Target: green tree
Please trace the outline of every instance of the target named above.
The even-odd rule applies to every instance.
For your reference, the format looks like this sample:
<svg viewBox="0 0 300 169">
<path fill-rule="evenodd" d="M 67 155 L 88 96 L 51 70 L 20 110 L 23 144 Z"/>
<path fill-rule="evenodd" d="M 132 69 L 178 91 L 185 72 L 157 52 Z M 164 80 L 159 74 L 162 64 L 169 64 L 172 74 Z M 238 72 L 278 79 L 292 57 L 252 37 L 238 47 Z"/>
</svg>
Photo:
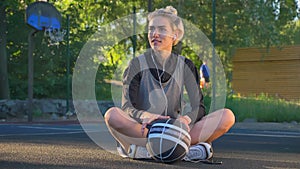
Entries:
<svg viewBox="0 0 300 169">
<path fill-rule="evenodd" d="M 7 61 L 7 53 L 6 49 L 7 39 L 6 33 L 7 35 L 7 16 L 6 18 L 7 12 L 7 3 L 1 1 L 0 4 L 0 26 L 1 24 L 0 31 L 0 99 L 9 99 L 9 85 L 8 80 Z"/>
<path fill-rule="evenodd" d="M 292 21 L 297 14 L 296 9 L 296 3 L 292 0 L 284 1 L 280 1 L 280 13 L 274 13 L 275 9 L 273 4 L 275 0 L 268 1 L 260 0 L 249 1 L 237 0 L 221 0 L 217 2 L 216 24 L 217 32 L 215 47 L 223 63 L 228 79 L 228 85 L 230 85 L 231 59 L 235 48 L 242 47 L 259 47 L 266 48 L 269 46 L 278 46 L 299 44 L 299 21 Z M 70 16 L 70 43 L 71 67 L 73 67 L 80 52 L 83 46 L 93 34 L 98 31 L 99 26 L 103 26 L 123 17 L 132 14 L 134 5 L 139 13 L 146 13 L 148 9 L 148 1 L 122 0 L 109 1 L 105 0 L 49 0 L 58 10 L 61 14 L 63 19 L 62 27 L 66 30 L 66 15 Z M 7 38 L 7 43 L 4 45 L 5 40 L 0 42 L 0 49 L 1 57 L 0 68 L 4 70 L 7 65 L 10 88 L 4 91 L 9 91 L 12 99 L 25 99 L 27 96 L 27 54 L 28 46 L 27 37 L 32 28 L 25 24 L 24 19 L 26 5 L 36 1 L 32 0 L 21 1 L 13 0 L 1 2 L 1 9 L 5 5 L 5 15 L 1 14 L 0 17 L 6 16 L 7 30 L 5 33 L 5 24 L 1 25 L 0 32 L 3 39 Z M 44 37 L 43 32 L 38 32 L 35 37 L 34 64 L 34 98 L 64 98 L 66 94 L 63 92 L 66 88 L 66 41 L 61 42 L 59 46 L 48 46 L 48 39 Z M 152 10 L 170 5 L 177 8 L 179 16 L 196 25 L 210 40 L 212 32 L 212 5 L 211 0 L 188 0 L 190 1 L 178 0 L 167 1 L 159 0 L 152 0 Z M 133 37 L 129 37 L 106 49 L 104 55 L 106 62 L 100 62 L 97 74 L 97 89 L 98 93 L 107 93 L 106 89 L 110 87 L 105 84 L 105 79 L 111 79 L 117 67 L 121 65 L 132 56 Z M 182 54 L 193 60 L 198 68 L 201 63 L 199 58 L 184 41 L 182 48 Z M 141 51 L 146 48 L 147 39 L 144 33 L 137 36 L 137 50 Z M 0 85 L 3 85 L 5 81 L 1 80 Z M 104 98 L 110 98 L 109 94 Z M 129 30 L 124 29 L 124 33 Z M 6 76 L 1 74 L 1 78 Z M 5 87 L 1 87 L 3 92 Z"/>
<path fill-rule="evenodd" d="M 1 24 L 0 31 L 0 99 L 9 99 L 10 97 L 9 77 L 8 70 L 8 54 L 7 49 L 8 33 L 9 17 L 15 13 L 15 6 L 20 6 L 20 4 L 17 0 L 14 0 L 10 1 L 1 1 L 0 4 L 0 26 Z"/>
</svg>

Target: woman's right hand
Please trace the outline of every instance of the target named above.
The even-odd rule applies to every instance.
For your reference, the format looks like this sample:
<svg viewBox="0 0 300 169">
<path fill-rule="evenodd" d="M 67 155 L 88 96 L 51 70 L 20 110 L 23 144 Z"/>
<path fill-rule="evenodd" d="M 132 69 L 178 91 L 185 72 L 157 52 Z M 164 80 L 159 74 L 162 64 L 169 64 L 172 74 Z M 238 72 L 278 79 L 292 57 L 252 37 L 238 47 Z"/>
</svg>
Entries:
<svg viewBox="0 0 300 169">
<path fill-rule="evenodd" d="M 157 114 L 150 113 L 148 112 L 144 112 L 140 118 L 142 121 L 142 126 L 141 131 L 142 135 L 144 135 L 144 131 L 147 125 L 149 124 L 155 120 L 160 119 L 168 119 L 171 117 L 169 116 L 165 116 Z"/>
</svg>

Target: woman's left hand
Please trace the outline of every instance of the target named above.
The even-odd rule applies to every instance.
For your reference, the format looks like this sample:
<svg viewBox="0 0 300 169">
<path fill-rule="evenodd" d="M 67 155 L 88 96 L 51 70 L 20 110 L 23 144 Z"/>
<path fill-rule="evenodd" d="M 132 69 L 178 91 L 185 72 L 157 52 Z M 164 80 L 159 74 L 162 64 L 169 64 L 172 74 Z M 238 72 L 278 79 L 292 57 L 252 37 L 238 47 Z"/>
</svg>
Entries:
<svg viewBox="0 0 300 169">
<path fill-rule="evenodd" d="M 191 123 L 191 119 L 187 116 L 181 116 L 179 117 L 178 118 L 178 119 L 180 122 L 185 124 L 188 130 L 189 133 L 190 131 L 189 123 L 190 124 Z"/>
</svg>

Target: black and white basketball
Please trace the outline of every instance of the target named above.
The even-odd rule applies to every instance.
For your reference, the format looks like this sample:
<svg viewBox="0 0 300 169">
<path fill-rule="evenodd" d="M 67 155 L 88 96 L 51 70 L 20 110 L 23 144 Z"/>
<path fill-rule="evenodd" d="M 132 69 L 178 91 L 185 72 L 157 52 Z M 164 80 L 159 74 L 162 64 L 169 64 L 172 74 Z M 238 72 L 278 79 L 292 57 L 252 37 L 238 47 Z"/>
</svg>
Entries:
<svg viewBox="0 0 300 169">
<path fill-rule="evenodd" d="M 182 159 L 186 154 L 188 152 L 191 141 L 191 138 L 187 130 L 186 125 L 182 123 L 178 120 L 172 119 L 160 119 L 153 122 L 151 128 L 149 129 L 147 142 L 146 147 L 149 153 L 154 160 L 166 163 L 172 163 Z"/>
</svg>

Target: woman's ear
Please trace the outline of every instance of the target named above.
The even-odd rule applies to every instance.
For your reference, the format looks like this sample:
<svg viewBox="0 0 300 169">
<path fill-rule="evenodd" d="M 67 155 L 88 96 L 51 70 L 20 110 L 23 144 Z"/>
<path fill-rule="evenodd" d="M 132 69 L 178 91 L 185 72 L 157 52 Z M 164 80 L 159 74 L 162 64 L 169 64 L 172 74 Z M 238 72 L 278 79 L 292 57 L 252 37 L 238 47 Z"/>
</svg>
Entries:
<svg viewBox="0 0 300 169">
<path fill-rule="evenodd" d="M 177 36 L 178 35 L 174 34 L 173 39 L 174 40 L 176 40 Z"/>
<path fill-rule="evenodd" d="M 179 40 L 179 32 L 177 31 L 175 31 L 172 39 L 173 41 L 173 46 L 177 44 Z"/>
</svg>

